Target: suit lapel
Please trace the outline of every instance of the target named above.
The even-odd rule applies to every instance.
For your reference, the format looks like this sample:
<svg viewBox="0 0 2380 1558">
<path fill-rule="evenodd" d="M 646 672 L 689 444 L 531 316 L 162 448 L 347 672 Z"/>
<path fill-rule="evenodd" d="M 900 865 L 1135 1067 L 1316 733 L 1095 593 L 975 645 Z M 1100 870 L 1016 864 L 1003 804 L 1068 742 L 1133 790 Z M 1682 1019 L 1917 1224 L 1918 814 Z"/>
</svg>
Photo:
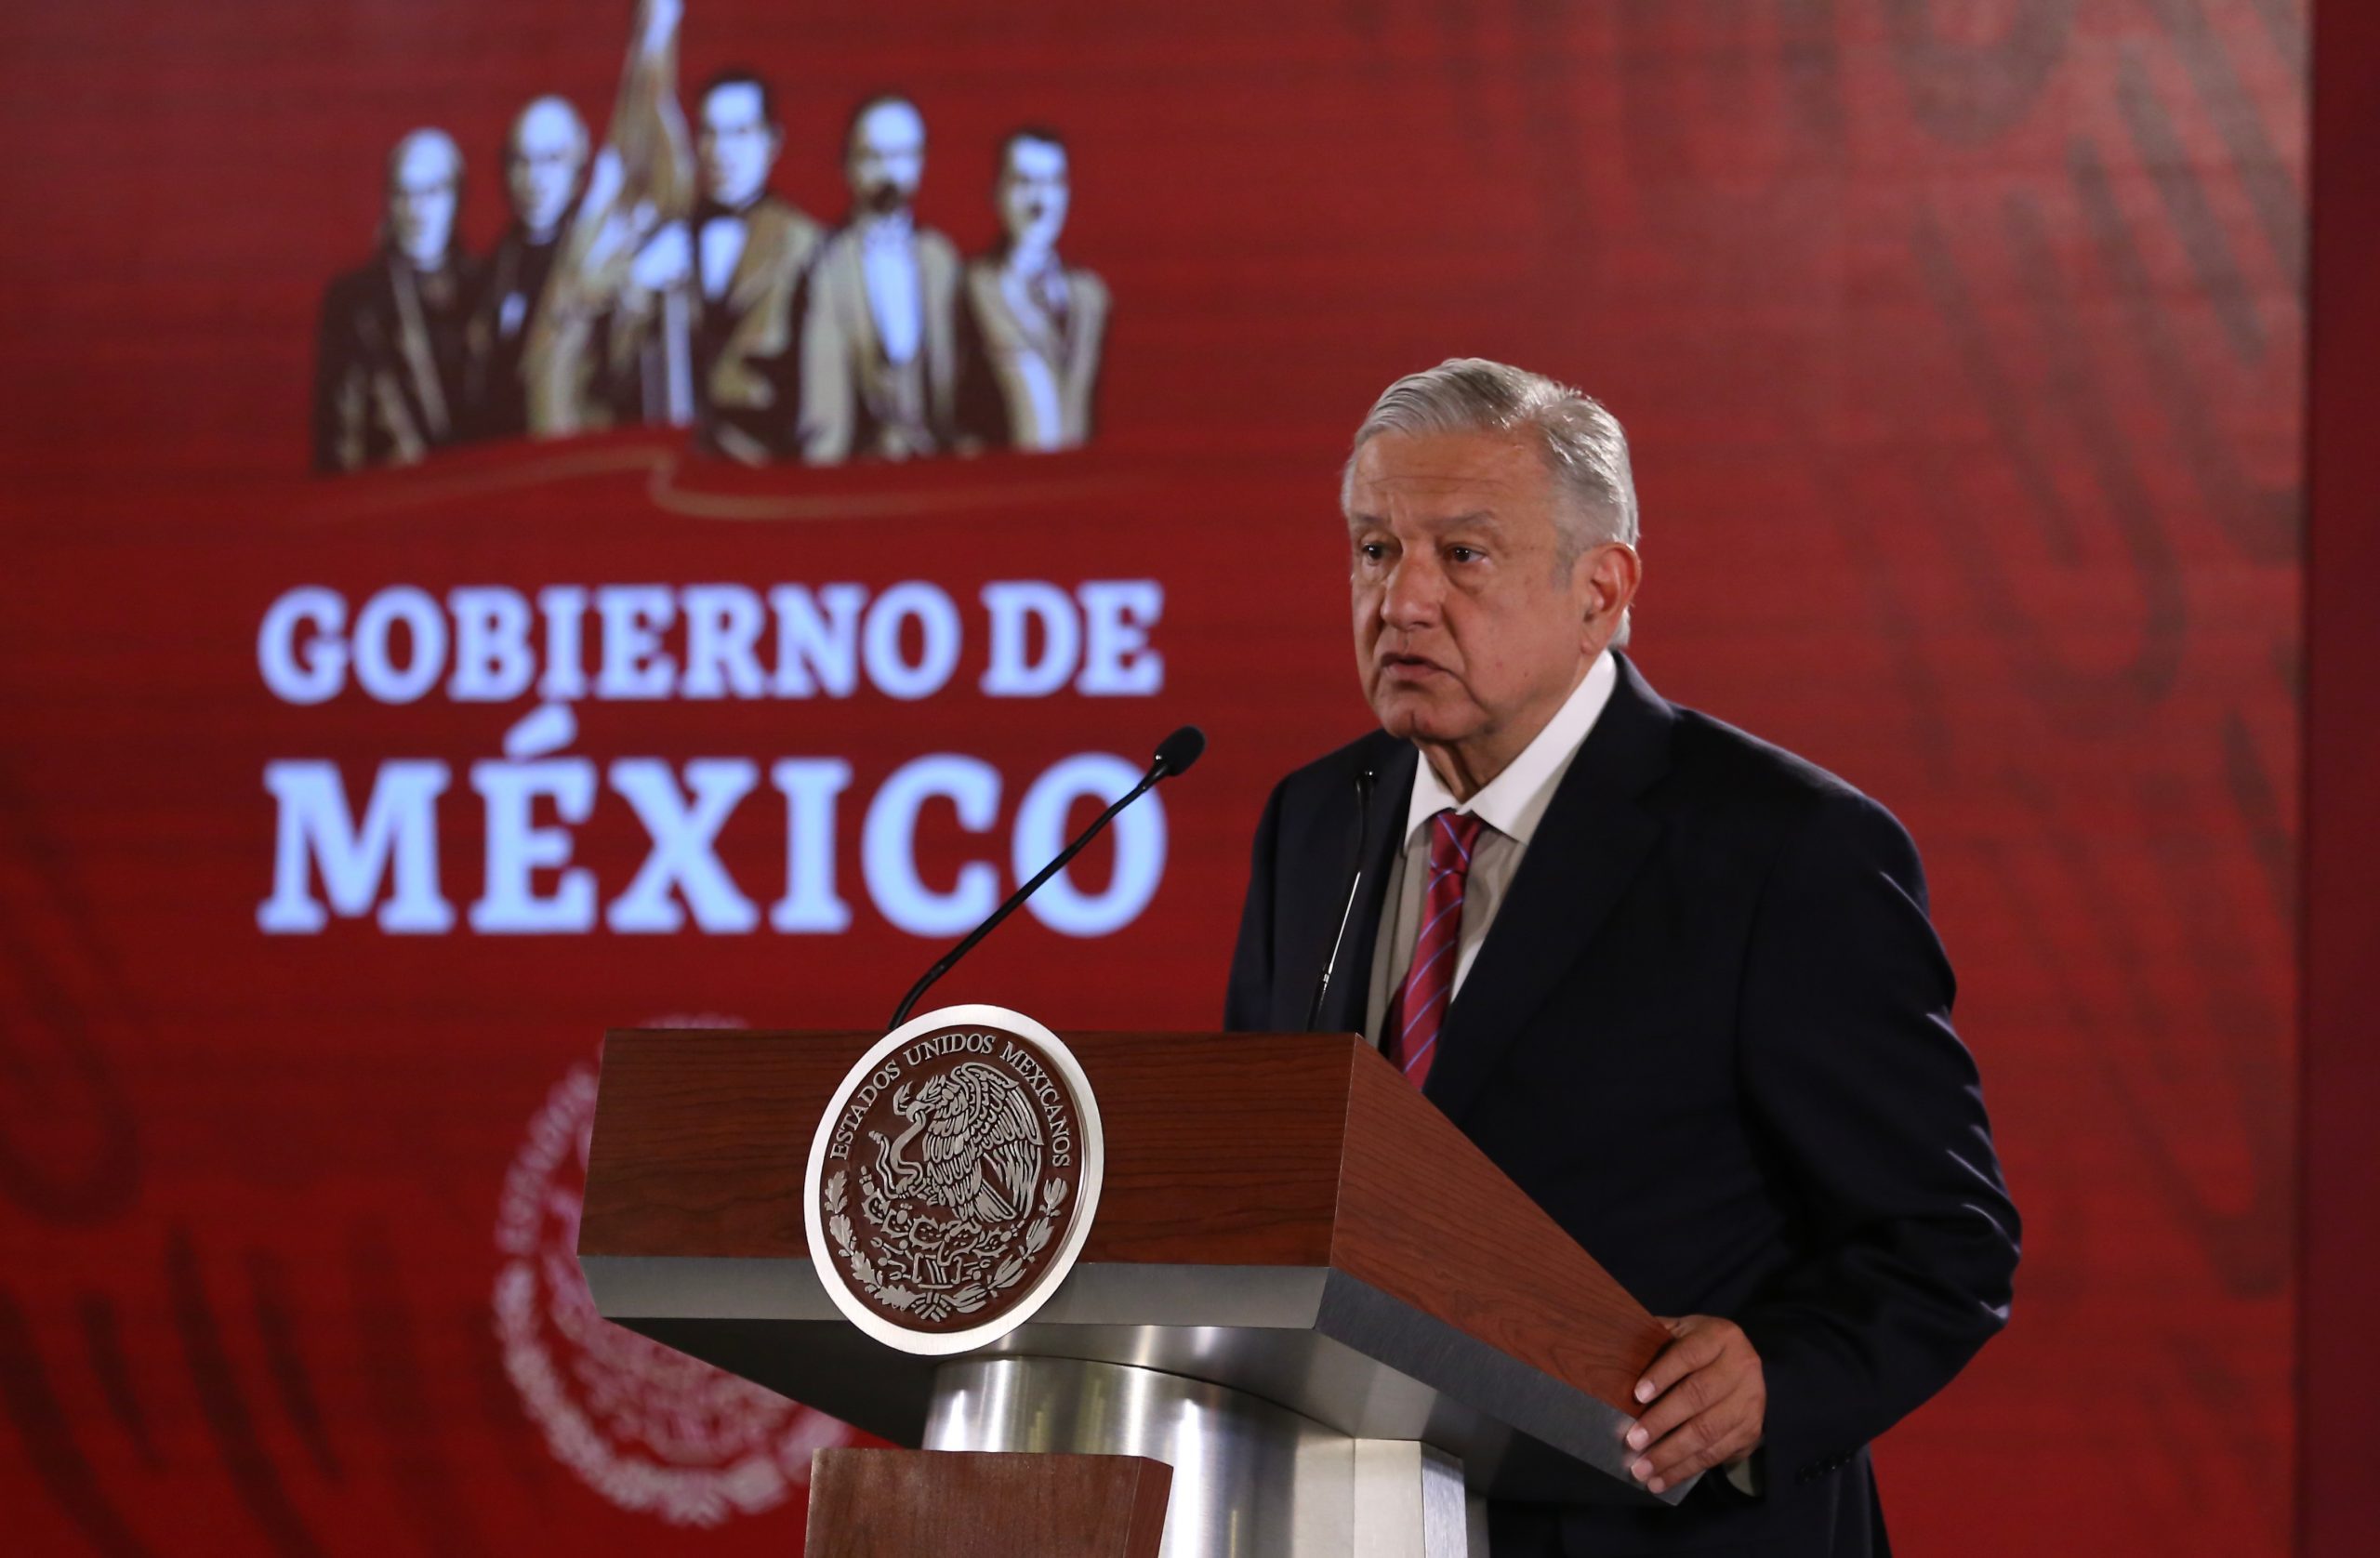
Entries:
<svg viewBox="0 0 2380 1558">
<path fill-rule="evenodd" d="M 759 304 L 770 284 L 782 228 L 774 219 L 769 202 L 765 199 L 753 205 L 745 215 L 746 240 L 721 295 L 723 305 L 738 320 L 749 314 Z"/>
<path fill-rule="evenodd" d="M 1385 904 L 1386 886 L 1401 837 L 1418 763 L 1418 751 L 1408 743 L 1382 739 L 1381 756 L 1367 758 L 1376 775 L 1361 845 L 1364 874 L 1340 950 L 1338 966 L 1316 1027 L 1322 1032 L 1364 1032 L 1374 949 Z M 1295 987 L 1296 1009 L 1290 1021 L 1302 1024 L 1345 904 L 1344 891 L 1350 866 L 1345 831 L 1334 835 L 1328 858 L 1316 865 L 1329 882 L 1324 924 L 1312 939 L 1319 950 L 1303 982 Z M 1353 793 L 1346 801 L 1346 812 L 1352 825 Z"/>
<path fill-rule="evenodd" d="M 830 247 L 819 259 L 820 270 L 830 274 L 821 280 L 829 283 L 841 307 L 836 310 L 846 331 L 845 345 L 859 373 L 870 373 L 882 359 L 866 282 L 862 239 L 857 226 L 849 224 L 830 240 Z"/>
<path fill-rule="evenodd" d="M 1459 1119 L 1492 1075 L 1506 1050 L 1600 929 L 1652 851 L 1662 824 L 1639 797 L 1665 771 L 1674 713 L 1621 656 L 1614 693 L 1565 776 L 1529 844 L 1491 929 L 1448 1015 L 1424 1091 L 1450 1117 Z"/>
</svg>

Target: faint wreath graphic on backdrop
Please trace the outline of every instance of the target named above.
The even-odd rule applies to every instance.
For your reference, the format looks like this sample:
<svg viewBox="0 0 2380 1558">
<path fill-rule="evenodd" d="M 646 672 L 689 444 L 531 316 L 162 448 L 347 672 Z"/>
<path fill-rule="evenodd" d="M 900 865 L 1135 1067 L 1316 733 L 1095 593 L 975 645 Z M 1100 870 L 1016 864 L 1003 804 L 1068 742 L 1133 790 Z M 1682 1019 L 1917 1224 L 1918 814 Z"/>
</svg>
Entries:
<svg viewBox="0 0 2380 1558">
<path fill-rule="evenodd" d="M 597 1491 L 624 1509 L 647 1512 L 675 1525 L 707 1525 L 774 1508 L 808 1483 L 813 1451 L 848 1442 L 852 1432 L 834 1419 L 601 1319 L 580 1274 L 575 1253 L 597 1087 L 595 1068 L 579 1063 L 551 1089 L 506 1179 L 495 1234 L 502 1260 L 494 1288 L 495 1325 L 507 1372 L 553 1454 Z M 736 1026 L 730 1019 L 666 1019 L 649 1026 Z"/>
</svg>

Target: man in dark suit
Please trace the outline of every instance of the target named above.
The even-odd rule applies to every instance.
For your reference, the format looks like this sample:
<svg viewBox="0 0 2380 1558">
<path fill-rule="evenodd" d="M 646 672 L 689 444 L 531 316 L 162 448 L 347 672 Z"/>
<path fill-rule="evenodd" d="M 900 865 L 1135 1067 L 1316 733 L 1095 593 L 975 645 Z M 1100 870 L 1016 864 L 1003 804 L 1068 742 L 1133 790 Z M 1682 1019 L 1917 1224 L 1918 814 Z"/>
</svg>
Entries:
<svg viewBox="0 0 2380 1558">
<path fill-rule="evenodd" d="M 566 247 L 568 223 L 589 153 L 588 131 L 574 106 L 564 98 L 547 94 L 530 101 L 514 120 L 505 144 L 506 191 L 514 215 L 483 263 L 470 325 L 464 419 L 468 437 L 491 439 L 549 434 L 548 428 L 532 426 L 531 343 L 551 335 L 548 300 L 562 289 L 552 287 L 557 255 Z"/>
<path fill-rule="evenodd" d="M 534 99 L 515 120 L 505 148 L 506 187 L 514 216 L 485 262 L 470 330 L 469 428 L 475 437 L 561 437 L 642 420 L 684 425 L 694 415 L 686 297 L 657 297 L 641 286 L 641 272 L 691 273 L 682 221 L 692 203 L 694 175 L 676 90 L 680 0 L 641 0 L 604 142 L 591 156 L 587 125 L 568 99 L 549 95 Z M 641 254 L 664 231 L 678 236 L 678 271 Z"/>
<path fill-rule="evenodd" d="M 1673 1332 L 1638 1386 L 1631 1472 L 1656 1493 L 1708 1472 L 1681 1502 L 1493 1507 L 1496 1555 L 1671 1552 L 1858 1555 L 1887 1551 L 1867 1443 L 1940 1389 L 2007 1318 L 2019 1222 L 2001 1180 L 1973 1061 L 1950 1026 L 1952 973 L 1930 925 L 1917 852 L 1889 813 L 1840 780 L 1774 746 L 1659 697 L 1620 650 L 1640 574 L 1633 487 L 1620 426 L 1587 396 L 1502 364 L 1461 359 L 1392 385 L 1360 429 L 1343 484 L 1358 670 L 1382 729 L 1292 774 L 1275 790 L 1260 825 L 1226 1010 L 1235 1030 L 1302 1030 L 1358 859 L 1364 885 L 1317 1027 L 1360 1030 Z"/>
<path fill-rule="evenodd" d="M 1109 289 L 1096 272 L 1066 263 L 1056 247 L 1066 223 L 1071 199 L 1068 152 L 1057 131 L 1036 127 L 1014 131 L 1003 144 L 994 197 L 1004 236 L 992 250 L 967 262 L 959 296 L 957 419 L 962 446 L 1051 451 L 1079 447 L 1091 438 L 1099 370 L 1110 306 Z"/>
<path fill-rule="evenodd" d="M 695 139 L 702 193 L 688 222 L 666 227 L 638 257 L 614 328 L 671 336 L 668 304 L 692 305 L 686 349 L 698 437 L 704 446 L 745 464 L 763 465 L 791 453 L 796 426 L 798 298 L 800 284 L 819 247 L 823 231 L 813 219 L 770 191 L 770 179 L 784 141 L 774 93 L 760 76 L 734 69 L 712 76 L 700 94 Z"/>
<path fill-rule="evenodd" d="M 318 330 L 313 418 L 313 466 L 321 472 L 352 471 L 375 466 L 413 464 L 456 440 L 466 376 L 473 270 L 456 234 L 464 161 L 454 140 L 442 130 L 422 127 L 400 139 L 388 160 L 385 214 L 377 255 L 363 266 L 335 279 L 325 292 Z"/>
</svg>

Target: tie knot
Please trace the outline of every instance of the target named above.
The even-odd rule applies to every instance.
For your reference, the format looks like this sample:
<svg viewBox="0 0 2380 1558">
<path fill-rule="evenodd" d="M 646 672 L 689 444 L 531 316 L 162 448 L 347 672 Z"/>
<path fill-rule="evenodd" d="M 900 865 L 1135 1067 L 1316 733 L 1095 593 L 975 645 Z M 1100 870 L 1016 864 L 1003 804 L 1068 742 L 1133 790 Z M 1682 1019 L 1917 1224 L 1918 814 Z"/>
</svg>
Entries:
<svg viewBox="0 0 2380 1558">
<path fill-rule="evenodd" d="M 1453 871 L 1466 874 L 1474 845 L 1487 825 L 1476 813 L 1462 812 L 1448 808 L 1435 812 L 1431 819 L 1429 859 L 1432 872 Z"/>
</svg>

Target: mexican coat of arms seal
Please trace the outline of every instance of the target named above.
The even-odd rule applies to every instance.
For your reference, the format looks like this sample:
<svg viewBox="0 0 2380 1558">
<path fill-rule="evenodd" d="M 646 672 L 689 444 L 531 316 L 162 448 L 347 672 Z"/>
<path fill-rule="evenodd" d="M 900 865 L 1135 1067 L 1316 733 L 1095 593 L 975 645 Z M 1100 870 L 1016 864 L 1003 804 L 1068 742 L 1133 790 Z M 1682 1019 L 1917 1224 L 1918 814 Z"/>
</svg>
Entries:
<svg viewBox="0 0 2380 1558">
<path fill-rule="evenodd" d="M 813 1139 L 805 1191 L 805 1214 L 813 1261 L 830 1298 L 863 1331 L 912 1353 L 945 1354 L 982 1345 L 1022 1324 L 1051 1296 L 1078 1257 L 1094 1214 L 1104 1161 L 1096 1102 L 1078 1062 L 1053 1032 L 1019 1013 L 995 1006 L 947 1007 L 910 1021 L 874 1045 L 844 1078 Z"/>
</svg>

